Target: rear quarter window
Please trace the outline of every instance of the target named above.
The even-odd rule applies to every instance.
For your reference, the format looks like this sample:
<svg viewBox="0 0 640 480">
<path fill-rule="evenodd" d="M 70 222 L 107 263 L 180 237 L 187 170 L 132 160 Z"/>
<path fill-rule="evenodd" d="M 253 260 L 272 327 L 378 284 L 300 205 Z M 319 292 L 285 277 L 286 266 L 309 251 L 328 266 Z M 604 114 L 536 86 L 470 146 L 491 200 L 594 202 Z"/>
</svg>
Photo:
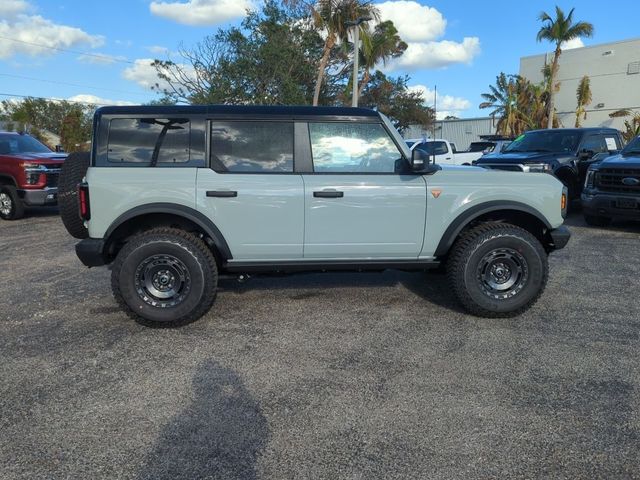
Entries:
<svg viewBox="0 0 640 480">
<path fill-rule="evenodd" d="M 106 162 L 111 166 L 148 166 L 153 167 L 188 166 L 190 159 L 190 140 L 191 122 L 185 118 L 112 118 L 109 123 Z"/>
</svg>

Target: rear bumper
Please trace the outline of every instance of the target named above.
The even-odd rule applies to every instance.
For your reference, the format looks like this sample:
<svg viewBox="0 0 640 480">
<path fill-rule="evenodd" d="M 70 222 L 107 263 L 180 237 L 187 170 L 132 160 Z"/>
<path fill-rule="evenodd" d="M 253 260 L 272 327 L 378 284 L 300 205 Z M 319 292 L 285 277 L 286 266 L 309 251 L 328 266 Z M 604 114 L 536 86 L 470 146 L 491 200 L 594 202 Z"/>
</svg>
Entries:
<svg viewBox="0 0 640 480">
<path fill-rule="evenodd" d="M 553 243 L 552 247 L 556 250 L 564 248 L 570 240 L 571 234 L 569 230 L 566 226 L 563 225 L 549 232 Z"/>
<path fill-rule="evenodd" d="M 600 193 L 598 192 L 593 194 L 583 193 L 581 197 L 583 210 L 584 215 L 597 216 L 612 218 L 640 219 L 640 200 L 637 196 L 620 194 L 620 195 Z M 633 198 L 637 199 L 638 208 L 617 208 L 617 200 L 622 198 Z"/>
<path fill-rule="evenodd" d="M 43 189 L 33 190 L 20 189 L 17 191 L 19 196 L 27 206 L 51 206 L 57 204 L 58 188 L 56 187 L 47 187 Z"/>
<path fill-rule="evenodd" d="M 93 267 L 105 265 L 107 263 L 104 254 L 104 249 L 105 243 L 103 239 L 86 238 L 76 244 L 76 254 L 83 264 L 88 267 Z"/>
</svg>

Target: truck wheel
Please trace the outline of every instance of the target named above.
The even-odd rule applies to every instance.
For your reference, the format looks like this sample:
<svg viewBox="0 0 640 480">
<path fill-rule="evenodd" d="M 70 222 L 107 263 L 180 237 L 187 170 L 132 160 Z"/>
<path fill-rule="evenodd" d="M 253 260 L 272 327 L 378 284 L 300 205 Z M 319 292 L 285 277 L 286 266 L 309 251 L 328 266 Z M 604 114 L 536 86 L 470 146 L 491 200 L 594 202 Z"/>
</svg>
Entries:
<svg viewBox="0 0 640 480">
<path fill-rule="evenodd" d="M 89 153 L 85 152 L 76 152 L 70 154 L 63 163 L 59 179 L 58 192 L 58 200 L 60 215 L 63 223 L 69 234 L 76 238 L 81 239 L 88 238 L 88 231 L 79 215 L 77 186 L 82 180 L 86 174 L 90 161 Z"/>
<path fill-rule="evenodd" d="M 465 308 L 474 315 L 485 317 L 513 317 L 525 312 L 534 304 L 543 292 L 548 278 L 548 261 L 546 252 L 537 238 L 527 231 L 514 225 L 499 223 L 488 223 L 476 227 L 462 235 L 453 246 L 447 266 L 451 288 Z"/>
<path fill-rule="evenodd" d="M 605 227 L 611 224 L 612 220 L 611 218 L 602 216 L 586 215 L 585 213 L 584 218 L 586 223 L 591 226 L 601 227 Z"/>
<path fill-rule="evenodd" d="M 182 230 L 169 228 L 158 228 L 137 235 L 130 239 L 117 255 L 112 269 L 111 282 L 114 297 L 129 316 L 139 321 L 157 326 L 175 326 L 187 324 L 198 319 L 209 310 L 215 300 L 218 276 L 215 259 L 211 251 L 200 238 Z"/>
<path fill-rule="evenodd" d="M 14 220 L 22 218 L 25 212 L 24 204 L 18 195 L 15 187 L 8 185 L 2 185 L 0 188 L 0 218 L 7 220 Z"/>
</svg>

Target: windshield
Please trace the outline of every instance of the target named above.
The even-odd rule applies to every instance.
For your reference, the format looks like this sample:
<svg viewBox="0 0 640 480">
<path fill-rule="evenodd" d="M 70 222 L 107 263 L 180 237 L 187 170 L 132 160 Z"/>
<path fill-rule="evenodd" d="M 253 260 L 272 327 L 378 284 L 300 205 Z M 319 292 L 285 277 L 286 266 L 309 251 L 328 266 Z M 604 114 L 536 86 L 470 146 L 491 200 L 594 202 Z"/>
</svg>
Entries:
<svg viewBox="0 0 640 480">
<path fill-rule="evenodd" d="M 397 143 L 403 154 L 407 159 L 411 159 L 411 152 L 407 144 L 392 123 L 385 114 L 379 113 L 379 114 L 383 121 L 385 125 L 394 138 L 395 142 Z"/>
<path fill-rule="evenodd" d="M 29 135 L 7 134 L 0 134 L 0 155 L 16 155 L 26 153 L 51 153 L 50 149 Z"/>
<path fill-rule="evenodd" d="M 640 154 L 640 136 L 638 137 L 637 137 L 633 140 L 623 149 L 621 153 L 623 156 L 630 155 L 636 155 Z"/>
<path fill-rule="evenodd" d="M 481 152 L 485 150 L 492 149 L 495 147 L 495 143 L 491 142 L 472 142 L 470 145 L 468 152 Z"/>
<path fill-rule="evenodd" d="M 580 138 L 580 133 L 576 131 L 549 130 L 539 131 L 526 133 L 516 138 L 503 152 L 543 152 L 566 153 L 575 153 L 577 149 Z"/>
</svg>

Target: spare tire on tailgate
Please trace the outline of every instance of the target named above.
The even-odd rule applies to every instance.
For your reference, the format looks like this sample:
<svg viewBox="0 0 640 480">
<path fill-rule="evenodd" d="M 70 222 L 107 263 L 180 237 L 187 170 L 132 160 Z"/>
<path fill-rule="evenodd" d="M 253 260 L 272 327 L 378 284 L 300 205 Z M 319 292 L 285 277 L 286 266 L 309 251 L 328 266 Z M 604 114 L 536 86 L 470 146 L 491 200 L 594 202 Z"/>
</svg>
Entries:
<svg viewBox="0 0 640 480">
<path fill-rule="evenodd" d="M 61 219 L 69 234 L 78 239 L 83 239 L 88 237 L 88 231 L 79 215 L 78 202 L 78 184 L 82 182 L 90 163 L 90 154 L 87 152 L 76 152 L 69 155 L 64 162 L 62 168 L 59 179 L 58 190 L 58 201 Z"/>
</svg>

